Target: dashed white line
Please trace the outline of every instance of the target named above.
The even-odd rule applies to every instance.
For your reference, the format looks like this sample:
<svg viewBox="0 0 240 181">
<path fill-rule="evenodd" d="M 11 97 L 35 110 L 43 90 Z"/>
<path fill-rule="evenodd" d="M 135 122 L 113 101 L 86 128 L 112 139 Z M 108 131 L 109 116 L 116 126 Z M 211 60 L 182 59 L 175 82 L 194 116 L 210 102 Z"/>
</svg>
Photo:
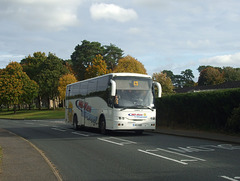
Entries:
<svg viewBox="0 0 240 181">
<path fill-rule="evenodd" d="M 63 132 L 67 131 L 66 130 L 54 127 L 52 128 L 51 129 Z"/>
<path fill-rule="evenodd" d="M 167 157 L 153 153 L 139 149 L 138 150 L 138 151 L 151 155 L 165 159 L 175 162 L 185 165 L 189 164 L 178 160 Z"/>
<path fill-rule="evenodd" d="M 27 123 L 24 124 L 30 125 L 34 125 L 34 123 L 27 122 Z"/>
<path fill-rule="evenodd" d="M 221 177 L 228 180 L 233 181 L 240 181 L 234 178 L 231 178 L 227 176 L 219 176 Z"/>
<path fill-rule="evenodd" d="M 112 137 L 108 137 L 110 138 L 98 138 L 99 140 L 107 142 L 121 146 L 123 146 L 127 144 L 137 144 L 137 143 L 132 141 L 118 138 Z"/>
<path fill-rule="evenodd" d="M 72 132 L 72 134 L 83 136 L 88 137 L 89 135 L 76 132 Z"/>
<path fill-rule="evenodd" d="M 119 143 L 112 141 L 106 139 L 98 138 L 99 140 L 111 143 L 122 146 L 125 144 Z"/>
</svg>

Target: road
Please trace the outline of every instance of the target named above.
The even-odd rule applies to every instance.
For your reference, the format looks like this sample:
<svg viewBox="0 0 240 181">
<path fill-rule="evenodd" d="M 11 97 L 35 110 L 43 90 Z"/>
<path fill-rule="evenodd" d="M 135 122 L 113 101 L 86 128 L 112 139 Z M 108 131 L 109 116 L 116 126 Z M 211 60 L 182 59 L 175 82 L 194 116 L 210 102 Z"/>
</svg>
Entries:
<svg viewBox="0 0 240 181">
<path fill-rule="evenodd" d="M 0 120 L 0 127 L 8 130 L 25 138 L 41 149 L 57 168 L 64 180 L 100 181 L 123 180 L 169 180 L 221 180 L 240 181 L 240 145 L 214 141 L 183 137 L 144 132 L 143 135 L 138 136 L 131 132 L 114 132 L 107 135 L 100 135 L 97 130 L 91 129 L 76 131 L 71 128 L 71 125 L 66 125 L 62 120 Z"/>
</svg>

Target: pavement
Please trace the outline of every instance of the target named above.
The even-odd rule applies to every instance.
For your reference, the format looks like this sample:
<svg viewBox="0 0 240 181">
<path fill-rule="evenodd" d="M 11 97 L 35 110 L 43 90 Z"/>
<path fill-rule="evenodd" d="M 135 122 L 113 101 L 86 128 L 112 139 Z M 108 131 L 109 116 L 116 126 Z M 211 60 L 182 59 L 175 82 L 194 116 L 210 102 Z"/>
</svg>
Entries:
<svg viewBox="0 0 240 181">
<path fill-rule="evenodd" d="M 2 159 L 2 164 L 0 164 L 0 181 L 45 181 L 43 180 L 52 181 L 60 181 L 62 180 L 60 176 L 54 167 L 49 160 L 45 157 L 44 153 L 31 143 L 23 138 L 16 135 L 4 129 L 0 129 L 0 145 L 2 149 L 3 155 Z"/>
<path fill-rule="evenodd" d="M 60 175 L 54 166 L 47 158 L 42 151 L 37 148 L 37 147 L 27 140 L 12 133 L 4 129 L 0 129 L 0 146 L 2 147 L 3 157 L 4 158 L 0 158 L 2 161 L 2 165 L 0 165 L 0 181 L 41 181 L 45 180 L 52 181 L 63 181 Z M 234 136 L 216 133 L 212 133 L 200 131 L 192 130 L 187 130 L 164 128 L 160 128 L 153 131 L 160 134 L 164 134 L 181 136 L 212 140 L 219 141 L 236 144 L 240 144 L 240 136 Z"/>
</svg>

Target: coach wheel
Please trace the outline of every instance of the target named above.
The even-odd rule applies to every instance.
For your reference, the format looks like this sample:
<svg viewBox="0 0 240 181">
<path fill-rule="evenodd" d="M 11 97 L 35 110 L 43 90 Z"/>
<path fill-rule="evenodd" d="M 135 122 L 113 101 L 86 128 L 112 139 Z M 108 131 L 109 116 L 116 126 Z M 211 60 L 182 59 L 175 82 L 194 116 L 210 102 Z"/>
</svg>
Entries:
<svg viewBox="0 0 240 181">
<path fill-rule="evenodd" d="M 77 115 L 75 113 L 73 120 L 73 128 L 76 130 L 78 130 L 78 122 Z"/>
<path fill-rule="evenodd" d="M 106 134 L 106 125 L 105 118 L 102 116 L 100 119 L 99 127 L 100 129 L 100 133 L 102 134 Z"/>
</svg>

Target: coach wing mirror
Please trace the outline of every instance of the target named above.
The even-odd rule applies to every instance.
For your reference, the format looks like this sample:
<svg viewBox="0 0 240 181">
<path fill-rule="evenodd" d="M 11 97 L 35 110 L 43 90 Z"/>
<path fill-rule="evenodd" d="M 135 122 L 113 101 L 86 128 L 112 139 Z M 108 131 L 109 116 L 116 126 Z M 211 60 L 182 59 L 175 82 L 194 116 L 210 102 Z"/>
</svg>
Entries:
<svg viewBox="0 0 240 181">
<path fill-rule="evenodd" d="M 112 86 L 111 87 L 111 96 L 116 96 L 116 82 L 115 81 L 111 79 L 111 81 L 110 81 Z"/>
<path fill-rule="evenodd" d="M 154 84 L 156 86 L 158 90 L 157 97 L 160 98 L 162 94 L 162 89 L 161 84 L 157 82 L 153 82 L 153 86 Z"/>
</svg>

